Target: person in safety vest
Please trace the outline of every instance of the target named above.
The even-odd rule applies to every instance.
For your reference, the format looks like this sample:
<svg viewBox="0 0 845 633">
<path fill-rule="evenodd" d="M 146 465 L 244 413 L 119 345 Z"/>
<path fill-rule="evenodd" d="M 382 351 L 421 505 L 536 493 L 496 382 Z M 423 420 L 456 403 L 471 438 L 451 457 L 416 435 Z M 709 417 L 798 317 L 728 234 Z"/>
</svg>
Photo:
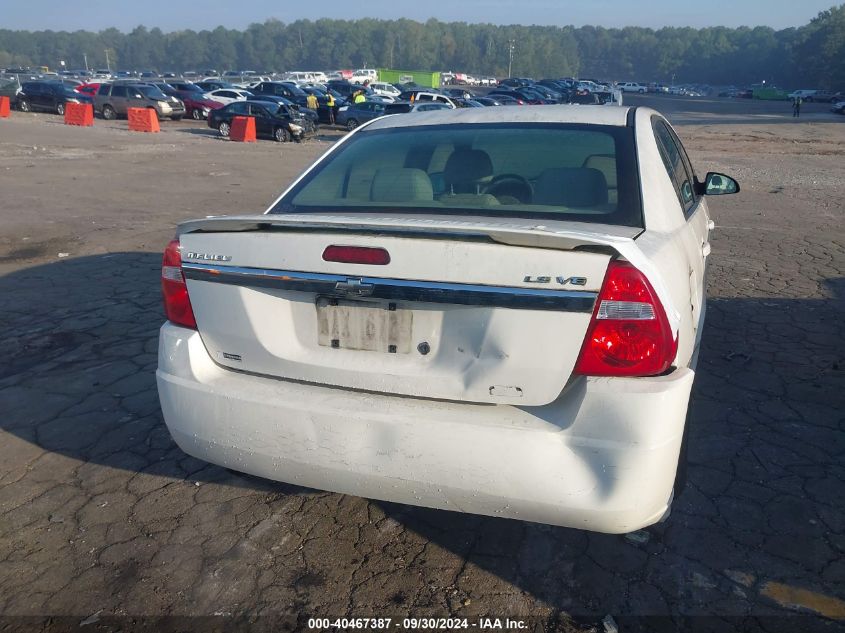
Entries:
<svg viewBox="0 0 845 633">
<path fill-rule="evenodd" d="M 335 124 L 335 114 L 334 116 L 335 101 L 333 96 L 329 91 L 327 94 L 327 104 L 329 120 L 330 124 L 333 125 Z"/>
</svg>

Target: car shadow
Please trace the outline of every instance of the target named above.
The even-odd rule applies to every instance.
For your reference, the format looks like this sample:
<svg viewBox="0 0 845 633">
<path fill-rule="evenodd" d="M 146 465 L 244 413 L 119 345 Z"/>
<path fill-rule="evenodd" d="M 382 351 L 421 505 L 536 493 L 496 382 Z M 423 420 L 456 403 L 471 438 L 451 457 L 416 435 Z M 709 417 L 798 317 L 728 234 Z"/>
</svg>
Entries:
<svg viewBox="0 0 845 633">
<path fill-rule="evenodd" d="M 172 130 L 179 133 L 210 137 L 222 140 L 225 140 L 216 129 L 209 128 L 189 127 L 179 127 L 179 128 Z"/>
<path fill-rule="evenodd" d="M 505 583 L 550 606 L 552 619 L 565 612 L 593 625 L 607 613 L 614 614 L 621 630 L 674 630 L 681 618 L 715 610 L 741 617 L 756 612 L 782 615 L 775 602 L 760 599 L 765 581 L 819 576 L 817 591 L 827 588 L 822 573 L 835 557 L 827 535 L 845 530 L 845 514 L 841 505 L 843 380 L 845 279 L 828 280 L 828 299 L 711 299 L 691 408 L 689 484 L 676 498 L 669 521 L 625 537 L 373 501 L 387 517 L 428 542 L 454 554 L 479 571 L 473 578 L 457 573 L 454 588 L 470 596 L 475 583 Z M 0 428 L 23 441 L 83 462 L 184 480 L 216 482 L 290 495 L 312 495 L 314 491 L 229 472 L 184 455 L 170 439 L 159 410 L 154 378 L 158 329 L 163 320 L 159 291 L 161 255 L 154 253 L 112 253 L 38 265 L 0 276 L 0 293 L 6 306 L 0 316 L 5 352 L 0 375 Z M 616 614 L 669 615 L 676 620 L 645 622 Z M 425 570 L 425 555 L 411 563 L 411 571 Z"/>
</svg>

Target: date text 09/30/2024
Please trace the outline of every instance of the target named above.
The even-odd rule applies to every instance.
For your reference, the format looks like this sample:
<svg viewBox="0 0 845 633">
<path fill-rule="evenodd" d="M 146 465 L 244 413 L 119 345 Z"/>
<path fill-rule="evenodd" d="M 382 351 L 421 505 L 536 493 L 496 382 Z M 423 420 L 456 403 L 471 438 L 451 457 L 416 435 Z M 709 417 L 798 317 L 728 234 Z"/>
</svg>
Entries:
<svg viewBox="0 0 845 633">
<path fill-rule="evenodd" d="M 519 619 L 484 617 L 473 620 L 466 618 L 373 618 L 310 618 L 307 623 L 308 629 L 315 630 L 388 630 L 392 629 L 415 630 L 478 630 L 482 631 L 505 630 L 527 630 L 530 626 L 525 620 Z"/>
</svg>

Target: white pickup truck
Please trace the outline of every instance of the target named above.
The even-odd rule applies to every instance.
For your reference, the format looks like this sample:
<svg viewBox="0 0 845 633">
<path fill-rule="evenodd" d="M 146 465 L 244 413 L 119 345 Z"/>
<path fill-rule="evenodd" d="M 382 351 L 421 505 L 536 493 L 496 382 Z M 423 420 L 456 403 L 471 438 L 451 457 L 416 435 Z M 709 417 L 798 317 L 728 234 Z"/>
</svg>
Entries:
<svg viewBox="0 0 845 633">
<path fill-rule="evenodd" d="M 533 108 L 476 108 L 382 117 L 356 128 L 307 169 L 264 213 L 185 221 L 166 250 L 161 274 L 167 321 L 161 329 L 157 381 L 164 418 L 174 439 L 185 452 L 211 462 L 267 478 L 376 499 L 616 533 L 629 532 L 658 521 L 668 513 L 672 501 L 705 311 L 704 282 L 711 224 L 705 197 L 739 191 L 735 180 L 713 172 L 699 182 L 676 134 L 660 114 L 644 107 L 548 106 Z"/>
</svg>

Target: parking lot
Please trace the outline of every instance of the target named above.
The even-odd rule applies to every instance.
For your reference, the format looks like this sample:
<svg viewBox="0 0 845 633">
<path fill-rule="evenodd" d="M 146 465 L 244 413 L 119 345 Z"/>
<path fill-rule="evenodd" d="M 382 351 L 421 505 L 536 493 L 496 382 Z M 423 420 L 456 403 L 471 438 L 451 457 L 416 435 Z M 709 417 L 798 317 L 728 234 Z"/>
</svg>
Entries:
<svg viewBox="0 0 845 633">
<path fill-rule="evenodd" d="M 787 103 L 625 96 L 630 104 L 656 106 L 674 121 L 700 175 L 718 169 L 740 180 L 742 194 L 714 200 L 708 314 L 691 413 L 689 486 L 677 498 L 669 521 L 630 536 L 611 536 L 507 520 L 423 509 L 315 491 L 244 476 L 185 456 L 172 442 L 161 418 L 155 384 L 161 252 L 179 220 L 214 214 L 261 212 L 302 169 L 341 136 L 341 130 L 322 130 L 309 142 L 244 144 L 223 140 L 199 121 L 163 122 L 160 134 L 129 133 L 125 121 L 96 121 L 93 129 L 64 126 L 58 116 L 17 113 L 0 122 L 0 322 L 4 350 L 0 376 L 0 630 L 126 630 L 130 624 L 156 630 L 305 630 L 309 618 L 433 616 L 523 618 L 534 630 L 587 631 L 834 631 L 845 625 L 845 443 L 843 439 L 845 336 L 845 120 L 812 103 L 796 122 Z"/>
</svg>

